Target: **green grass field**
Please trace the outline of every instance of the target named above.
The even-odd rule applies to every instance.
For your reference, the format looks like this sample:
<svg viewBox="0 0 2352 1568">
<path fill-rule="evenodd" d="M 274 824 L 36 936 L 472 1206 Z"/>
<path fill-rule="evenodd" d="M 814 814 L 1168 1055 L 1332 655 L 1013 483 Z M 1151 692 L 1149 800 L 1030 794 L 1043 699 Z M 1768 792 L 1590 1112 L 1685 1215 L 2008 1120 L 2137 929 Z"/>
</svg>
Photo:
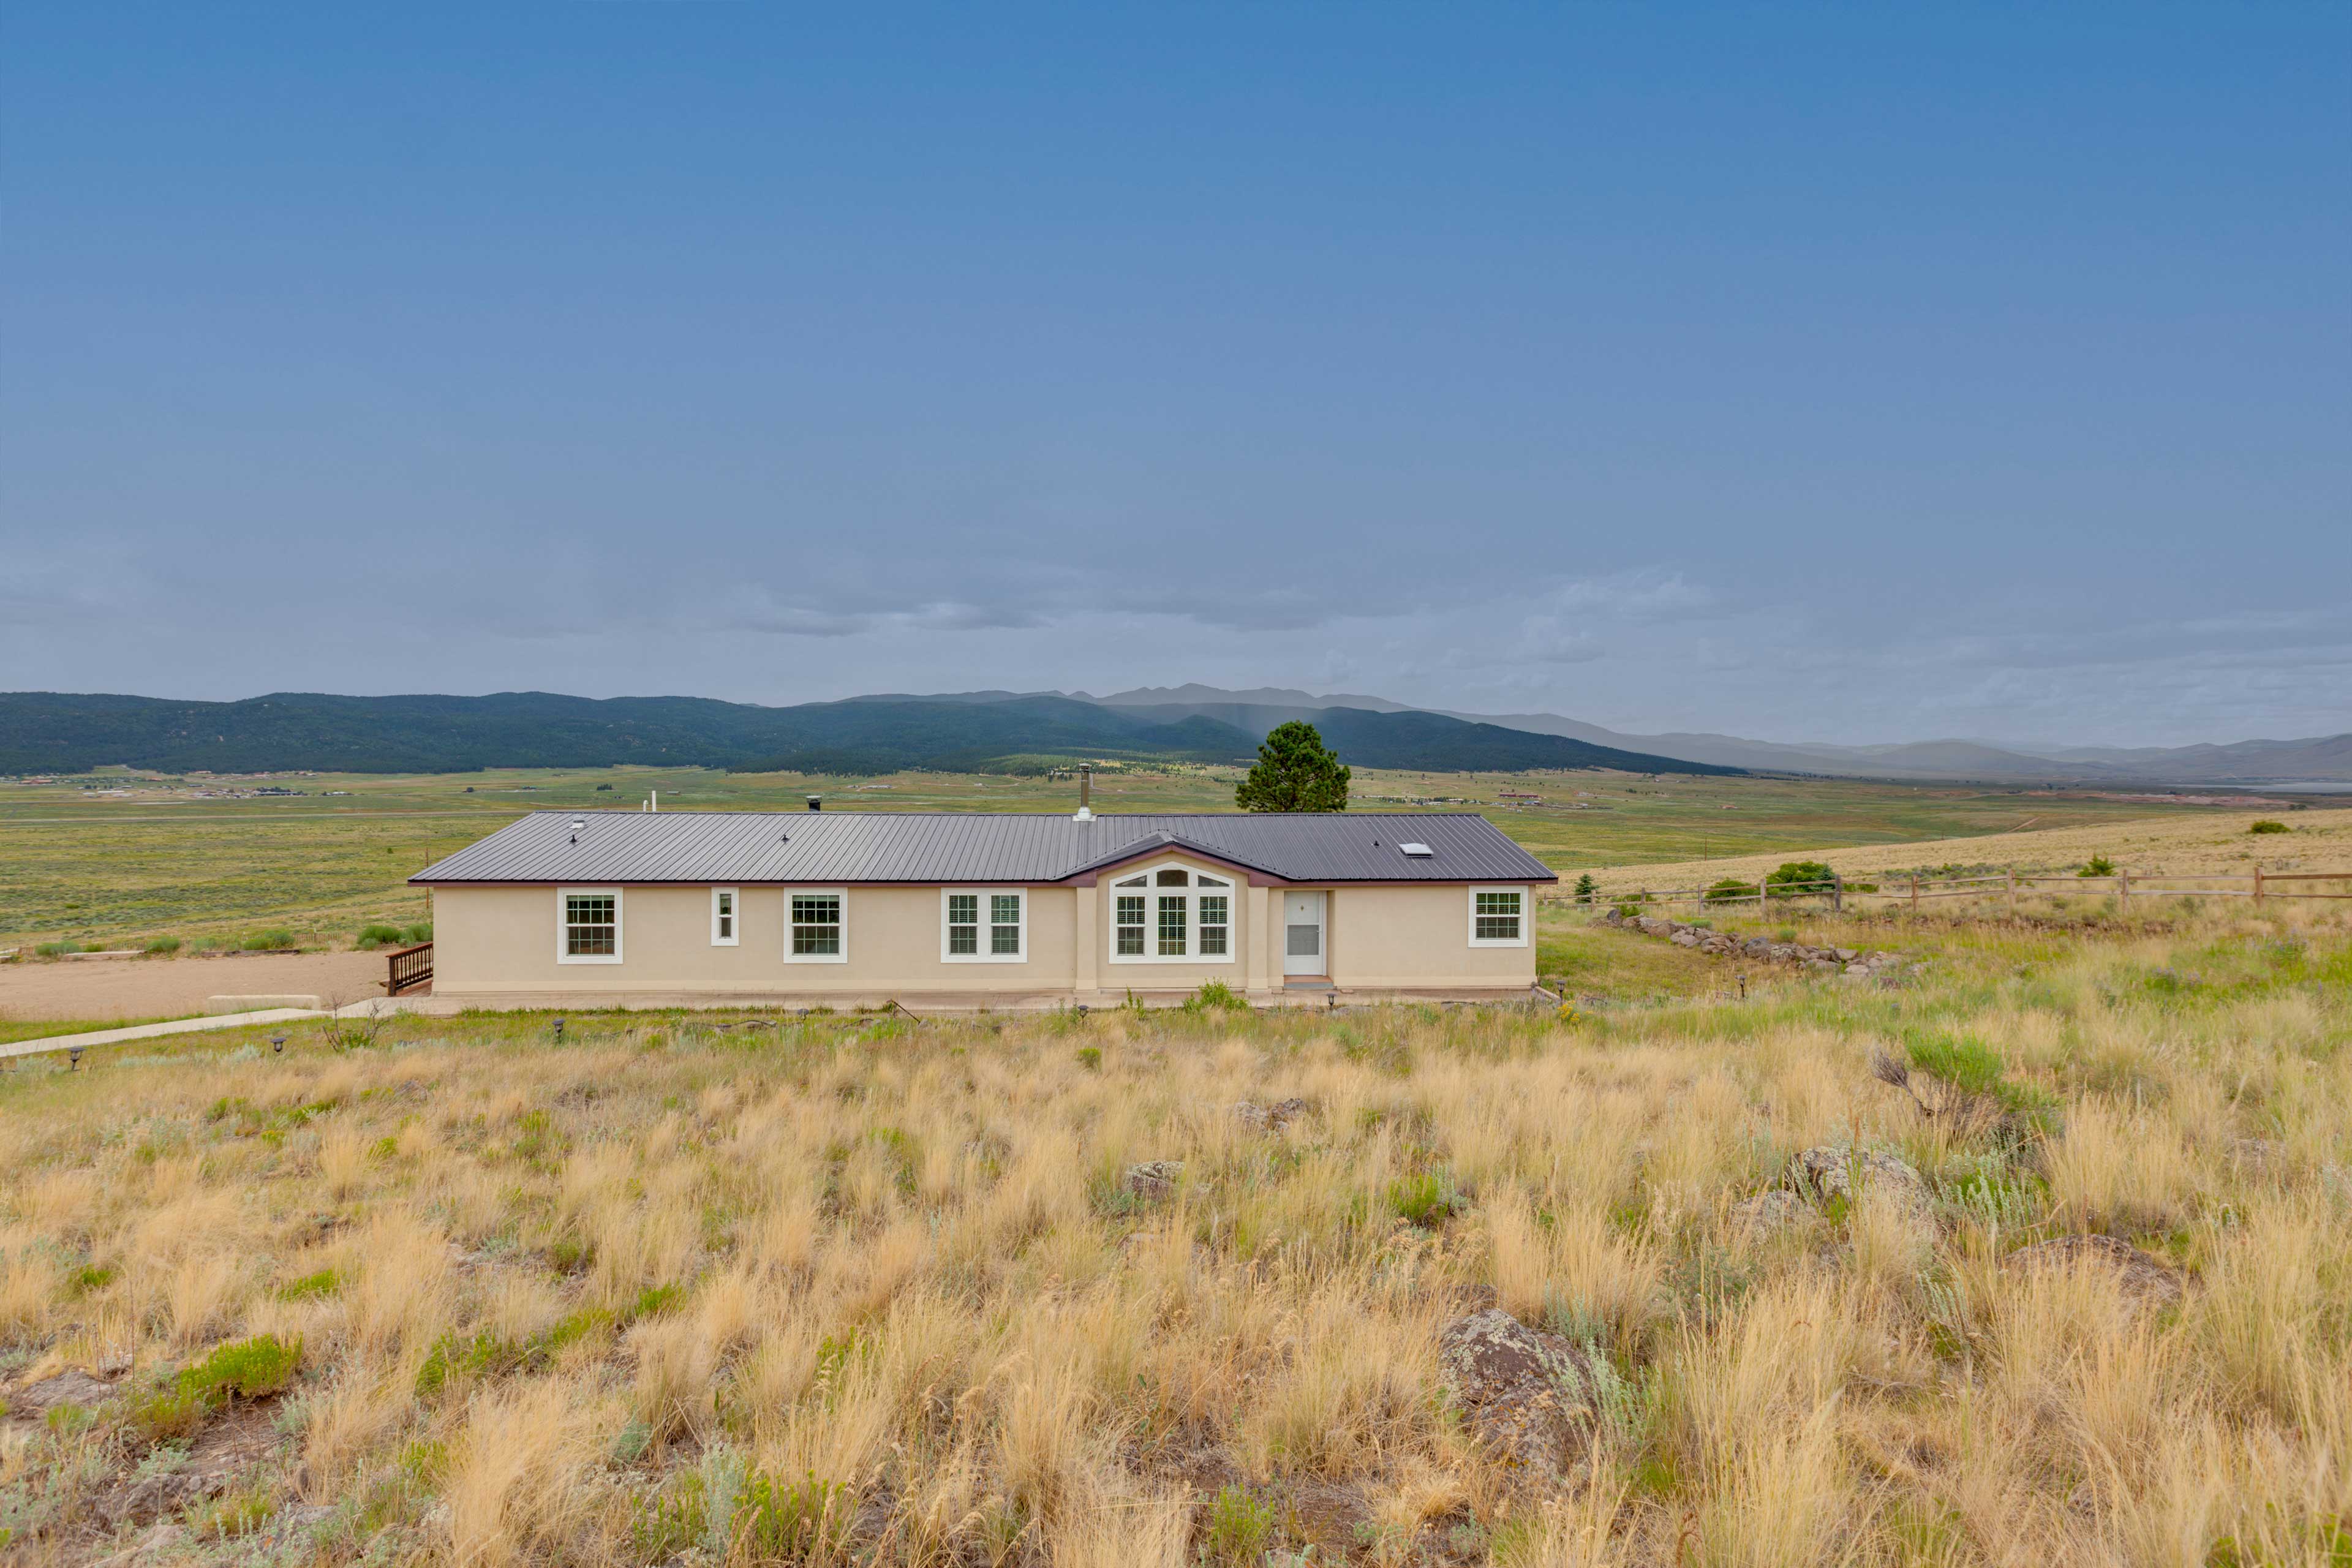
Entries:
<svg viewBox="0 0 2352 1568">
<path fill-rule="evenodd" d="M 0 784 L 0 949 L 59 940 L 110 943 L 163 936 L 234 941 L 263 926 L 289 926 L 305 946 L 344 945 L 371 920 L 404 923 L 430 918 L 425 895 L 404 885 L 406 876 L 533 807 L 635 807 L 653 790 L 673 809 L 800 809 L 806 793 L 824 793 L 832 810 L 1036 811 L 1074 805 L 1072 783 L 960 774 L 905 774 L 868 780 L 625 768 L 411 775 L 318 775 L 266 781 L 302 794 L 255 798 L 200 798 L 194 791 L 253 781 L 184 780 L 112 772 L 37 784 Z M 1357 770 L 1353 799 L 1360 809 L 1469 809 L 1484 811 L 1546 863 L 1559 867 L 1653 864 L 1721 856 L 1916 841 L 2213 810 L 2048 792 L 1788 779 L 1658 779 L 1613 773 L 1422 774 Z M 1112 812 L 1231 809 L 1234 769 L 1179 766 L 1101 776 L 1097 805 Z M 1504 802 L 1506 792 L 1540 796 L 1539 805 Z"/>
</svg>

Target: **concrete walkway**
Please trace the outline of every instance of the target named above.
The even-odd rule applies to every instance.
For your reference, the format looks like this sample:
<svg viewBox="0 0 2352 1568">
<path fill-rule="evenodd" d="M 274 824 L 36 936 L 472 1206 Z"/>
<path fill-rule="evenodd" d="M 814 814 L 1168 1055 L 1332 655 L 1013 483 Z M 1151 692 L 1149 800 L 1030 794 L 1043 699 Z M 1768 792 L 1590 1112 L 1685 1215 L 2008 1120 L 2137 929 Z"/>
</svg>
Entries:
<svg viewBox="0 0 2352 1568">
<path fill-rule="evenodd" d="M 109 1045 L 157 1037 L 321 1018 L 330 1015 L 319 1010 L 280 1008 L 134 1026 L 0 1044 L 0 1059 Z"/>
</svg>

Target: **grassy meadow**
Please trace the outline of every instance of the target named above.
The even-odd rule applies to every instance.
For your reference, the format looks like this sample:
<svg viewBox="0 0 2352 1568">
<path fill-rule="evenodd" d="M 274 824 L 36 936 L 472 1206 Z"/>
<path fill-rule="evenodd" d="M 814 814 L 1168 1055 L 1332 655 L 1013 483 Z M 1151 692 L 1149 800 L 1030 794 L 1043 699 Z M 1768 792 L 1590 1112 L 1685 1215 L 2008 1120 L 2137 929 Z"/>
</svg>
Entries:
<svg viewBox="0 0 2352 1568">
<path fill-rule="evenodd" d="M 1192 1011 L 968 1019 L 620 1015 L 509 1015 L 302 1027 L 278 1057 L 257 1032 L 190 1037 L 0 1075 L 0 1562 L 90 1562 L 142 1542 L 142 1563 L 1282 1565 L 2342 1564 L 2352 1551 L 2352 921 L 2345 906 L 2206 903 L 1987 922 L 1952 906 L 1915 918 L 1791 917 L 1809 939 L 1899 948 L 1927 966 L 1895 987 L 1755 967 L 1744 1000 L 1720 983 L 1726 965 L 1621 930 L 1561 930 L 1601 965 L 1670 962 L 1715 983 L 1567 1012 L 1378 1006 L 1330 1016 Z M 1447 1324 L 1492 1305 L 1568 1346 L 1539 1401 L 1566 1436 L 1535 1460 L 1496 1447 L 1440 1354 Z M 2093 1235 L 2127 1242 L 2173 1289 L 2145 1294 L 2095 1254 L 2033 1268 L 2035 1243 Z M 1842 1192 L 1787 1188 L 1791 1157 L 1817 1148 L 1853 1176 Z M 1286 1125 L 1234 1114 L 1297 1097 Z M 1126 1173 L 1177 1161 L 1163 1188 Z"/>
<path fill-rule="evenodd" d="M 406 926 L 431 919 L 426 896 L 404 885 L 406 876 L 534 807 L 635 806 L 652 790 L 677 809 L 800 809 L 806 793 L 824 793 L 835 809 L 1030 811 L 1071 807 L 1076 785 L 1040 779 L 925 773 L 854 780 L 688 770 L 610 769 L 402 776 L 321 775 L 256 781 L 173 779 L 113 772 L 37 784 L 0 784 L 0 946 L 141 944 L 158 938 L 235 945 L 278 927 L 304 947 L 347 946 L 368 923 Z M 1927 839 L 2168 818 L 2197 823 L 2217 810 L 2072 794 L 1818 780 L 1652 778 L 1601 773 L 1524 776 L 1396 773 L 1358 770 L 1353 795 L 1359 809 L 1413 809 L 1412 800 L 1447 797 L 1431 809 L 1479 809 L 1556 869 L 1637 866 L 1748 853 L 1786 855 L 1837 845 L 1898 845 Z M 1176 766 L 1103 775 L 1098 804 L 1112 811 L 1230 810 L 1234 770 Z M 299 795 L 236 798 L 198 795 L 260 782 L 301 791 Z M 1505 792 L 1539 795 L 1537 805 L 1503 802 Z"/>
</svg>

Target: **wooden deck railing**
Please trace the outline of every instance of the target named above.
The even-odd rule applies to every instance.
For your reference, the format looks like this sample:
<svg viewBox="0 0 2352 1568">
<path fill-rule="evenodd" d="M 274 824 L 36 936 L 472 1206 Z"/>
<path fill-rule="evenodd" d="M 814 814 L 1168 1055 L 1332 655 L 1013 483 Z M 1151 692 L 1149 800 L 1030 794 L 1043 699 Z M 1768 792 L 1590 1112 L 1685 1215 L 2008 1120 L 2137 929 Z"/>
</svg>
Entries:
<svg viewBox="0 0 2352 1568">
<path fill-rule="evenodd" d="M 2299 890 L 2298 884 L 2331 882 L 2352 885 L 2352 871 L 2277 872 L 2256 868 L 2244 874 L 2134 872 L 2127 869 L 2090 877 L 2012 871 L 1977 876 L 1927 879 L 1913 876 L 1853 885 L 1839 875 L 1811 881 L 1743 884 L 1740 889 L 1618 889 L 1593 891 L 1586 901 L 1566 888 L 1539 895 L 1546 902 L 1587 902 L 1596 908 L 1627 902 L 1661 904 L 1696 902 L 1729 909 L 1804 898 L 1824 898 L 1834 910 L 1843 910 L 1850 900 L 1878 900 L 1914 907 L 1928 900 L 1957 898 L 2003 898 L 2013 910 L 2020 892 L 2053 888 L 2090 893 L 2114 893 L 2126 907 L 2132 898 L 2169 896 L 2268 899 L 2352 899 L 2352 891 Z M 2247 884 L 2229 887 L 2165 885 L 2183 882 Z"/>
<path fill-rule="evenodd" d="M 428 984 L 433 977 L 433 959 L 434 944 L 429 942 L 394 950 L 388 954 L 387 994 L 399 995 L 405 990 Z"/>
</svg>

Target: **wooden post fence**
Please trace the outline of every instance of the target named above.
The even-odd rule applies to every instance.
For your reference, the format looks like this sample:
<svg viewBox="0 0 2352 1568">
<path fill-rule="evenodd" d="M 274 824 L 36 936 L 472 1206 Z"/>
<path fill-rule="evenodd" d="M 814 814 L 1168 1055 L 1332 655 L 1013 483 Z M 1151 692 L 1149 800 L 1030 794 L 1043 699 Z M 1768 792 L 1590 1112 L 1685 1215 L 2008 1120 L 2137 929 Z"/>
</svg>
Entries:
<svg viewBox="0 0 2352 1568">
<path fill-rule="evenodd" d="M 2263 874 L 2262 868 L 2258 863 L 2253 868 L 2253 885 L 2252 897 L 2257 905 L 2262 901 L 2263 895 Z"/>
</svg>

